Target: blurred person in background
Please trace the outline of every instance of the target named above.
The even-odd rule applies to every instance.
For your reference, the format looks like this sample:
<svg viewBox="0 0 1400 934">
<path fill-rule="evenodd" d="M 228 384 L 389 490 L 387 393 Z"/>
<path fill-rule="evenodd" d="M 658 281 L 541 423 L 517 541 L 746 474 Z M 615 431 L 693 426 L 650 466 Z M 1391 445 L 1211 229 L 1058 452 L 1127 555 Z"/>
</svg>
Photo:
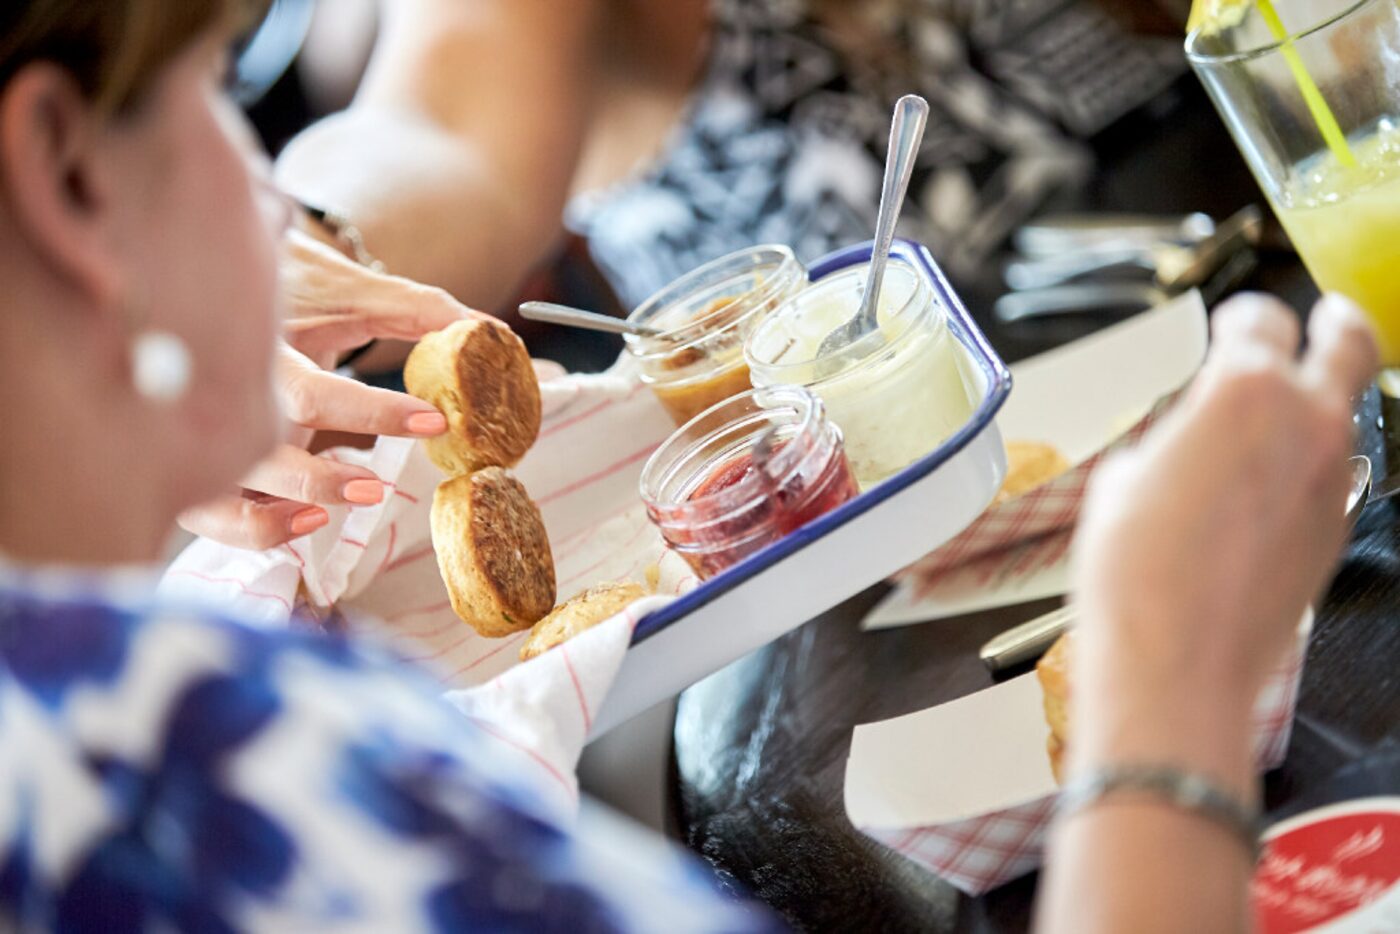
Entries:
<svg viewBox="0 0 1400 934">
<path fill-rule="evenodd" d="M 378 4 L 378 35 L 372 46 L 345 35 L 348 22 L 366 21 L 367 0 L 357 0 L 353 15 L 339 2 L 321 7 L 335 46 L 311 41 L 306 52 L 315 87 L 343 100 L 356 58 L 373 48 L 350 106 L 294 138 L 279 157 L 278 178 L 292 193 L 353 223 L 368 253 L 396 273 L 444 287 L 475 308 L 504 310 L 532 269 L 556 251 L 565 227 L 581 236 L 624 308 L 633 307 L 672 279 L 724 253 L 765 241 L 788 243 L 804 261 L 872 235 L 892 104 L 904 92 L 922 93 L 933 108 L 899 232 L 926 244 L 953 274 L 975 271 L 1013 228 L 1050 194 L 1083 179 L 1091 158 L 1082 140 L 1162 89 L 1182 68 L 1179 38 L 1143 37 L 1143 30 L 1174 28 L 1156 4 L 1081 0 L 949 3 L 932 0 L 504 0 L 399 0 Z"/>
<path fill-rule="evenodd" d="M 766 912 L 717 895 L 694 860 L 586 808 L 577 830 L 509 750 L 440 700 L 428 680 L 380 653 L 316 635 L 266 631 L 188 607 L 161 606 L 153 598 L 155 564 L 177 515 L 236 486 L 273 453 L 281 432 L 273 387 L 285 387 L 286 346 L 279 347 L 277 244 L 292 216 L 251 150 L 250 135 L 219 89 L 231 32 L 255 10 L 244 0 L 22 0 L 0 9 L 0 396 L 0 709 L 0 929 L 33 931 L 246 930 L 748 930 L 774 927 Z M 401 418 L 440 414 L 410 398 L 362 396 L 340 400 L 365 430 L 402 430 Z M 336 328 L 328 321 L 292 334 L 313 355 L 333 348 Z M 407 286 L 380 282 L 349 329 L 371 327 L 377 299 Z M 330 379 L 304 356 L 295 362 L 313 395 Z M 330 275 L 339 267 L 311 258 L 305 267 Z"/>
</svg>

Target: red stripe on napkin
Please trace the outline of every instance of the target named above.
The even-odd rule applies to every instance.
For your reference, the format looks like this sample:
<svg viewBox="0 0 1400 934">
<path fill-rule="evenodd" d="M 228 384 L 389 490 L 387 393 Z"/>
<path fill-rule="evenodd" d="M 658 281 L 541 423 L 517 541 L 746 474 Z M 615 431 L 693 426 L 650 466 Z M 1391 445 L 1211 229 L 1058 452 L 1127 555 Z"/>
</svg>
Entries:
<svg viewBox="0 0 1400 934">
<path fill-rule="evenodd" d="M 596 473 L 564 487 L 538 500 L 537 505 L 542 506 L 578 492 L 609 477 L 614 475 L 629 466 L 650 456 L 661 444 L 657 443 L 640 450 Z"/>
<path fill-rule="evenodd" d="M 577 793 L 573 786 L 557 768 L 537 752 L 498 731 L 484 721 L 468 715 L 466 719 L 492 738 L 525 754 L 537 763 L 559 782 L 569 793 L 571 798 L 575 798 Z"/>
<path fill-rule="evenodd" d="M 434 549 L 430 544 L 422 548 L 404 555 L 387 565 L 382 569 L 381 573 L 396 570 L 416 562 L 422 559 L 434 554 Z"/>
<path fill-rule="evenodd" d="M 585 733 L 591 732 L 591 716 L 581 684 L 567 651 L 567 645 L 558 646 L 564 664 L 573 683 L 584 722 Z"/>
<path fill-rule="evenodd" d="M 508 648 L 516 644 L 526 635 L 528 631 L 523 631 L 511 637 L 507 637 L 504 644 L 477 658 L 450 674 L 455 677 L 473 669 Z"/>
<path fill-rule="evenodd" d="M 396 542 L 397 532 L 397 522 L 391 522 L 389 526 L 389 538 L 384 557 L 379 567 L 376 572 L 376 576 L 383 573 L 390 563 Z"/>
<path fill-rule="evenodd" d="M 293 610 L 291 603 L 280 595 L 255 591 L 242 581 L 234 578 L 217 577 L 192 570 L 177 569 L 169 572 L 170 576 L 189 576 L 208 583 L 219 584 L 234 584 L 245 594 L 251 597 L 274 600 L 284 606 L 289 613 Z"/>
</svg>

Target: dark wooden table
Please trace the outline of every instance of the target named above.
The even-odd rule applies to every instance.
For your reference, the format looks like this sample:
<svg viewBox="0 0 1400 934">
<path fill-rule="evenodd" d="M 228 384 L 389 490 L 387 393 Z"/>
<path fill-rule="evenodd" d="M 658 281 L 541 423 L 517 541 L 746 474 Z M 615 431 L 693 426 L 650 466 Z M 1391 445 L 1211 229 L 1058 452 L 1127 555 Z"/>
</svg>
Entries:
<svg viewBox="0 0 1400 934">
<path fill-rule="evenodd" d="M 1036 878 L 1028 877 L 978 899 L 967 896 L 853 830 L 841 805 L 844 767 L 853 726 L 918 710 L 987 687 L 992 680 L 975 655 L 980 644 L 1003 629 L 1054 607 L 1058 601 L 1044 601 L 934 623 L 869 633 L 859 631 L 860 618 L 885 592 L 876 587 L 684 692 L 675 724 L 676 810 L 682 834 L 721 874 L 766 901 L 801 929 L 1021 932 L 1029 923 Z M 1285 764 L 1266 778 L 1267 804 L 1276 809 L 1308 801 L 1340 767 L 1364 761 L 1400 736 L 1400 513 L 1391 502 L 1373 505 L 1363 515 L 1338 576 L 1320 610 L 1308 657 L 1292 744 Z M 1061 206 L 1092 210 L 1209 211 L 1218 217 L 1261 196 L 1208 105 L 1189 83 L 1184 83 L 1165 122 L 1136 119 L 1098 141 L 1102 164 L 1092 186 Z M 959 285 L 1002 355 L 1011 361 L 1082 335 L 1108 322 L 1079 317 L 999 328 L 984 311 L 999 289 L 992 279 Z M 1275 291 L 1303 307 L 1315 294 L 1296 256 L 1266 254 L 1251 286 Z M 1384 464 L 1383 442 L 1375 426 L 1379 403 L 1373 392 L 1362 404 L 1360 446 Z"/>
</svg>

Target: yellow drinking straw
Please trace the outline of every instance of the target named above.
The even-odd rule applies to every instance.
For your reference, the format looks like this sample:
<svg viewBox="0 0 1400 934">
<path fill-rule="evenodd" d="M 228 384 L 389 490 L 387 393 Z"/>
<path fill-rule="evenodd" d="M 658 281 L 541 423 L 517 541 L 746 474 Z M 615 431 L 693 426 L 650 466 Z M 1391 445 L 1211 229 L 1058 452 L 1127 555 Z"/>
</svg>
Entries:
<svg viewBox="0 0 1400 934">
<path fill-rule="evenodd" d="M 1294 46 L 1288 32 L 1271 0 L 1255 0 L 1263 20 L 1280 45 L 1280 49 L 1295 79 L 1306 105 L 1326 144 L 1340 164 L 1345 167 L 1355 167 L 1356 162 L 1338 122 Z M 1194 0 L 1188 24 L 1188 30 L 1199 28 L 1208 35 L 1237 24 L 1248 6 L 1248 0 Z"/>
</svg>

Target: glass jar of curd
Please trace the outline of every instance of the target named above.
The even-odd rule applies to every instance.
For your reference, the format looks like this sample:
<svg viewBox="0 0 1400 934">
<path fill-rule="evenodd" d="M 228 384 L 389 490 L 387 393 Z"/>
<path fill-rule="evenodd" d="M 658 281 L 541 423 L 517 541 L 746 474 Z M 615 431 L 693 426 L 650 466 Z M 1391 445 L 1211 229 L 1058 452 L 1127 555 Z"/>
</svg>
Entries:
<svg viewBox="0 0 1400 934">
<path fill-rule="evenodd" d="M 627 320 L 660 330 L 658 337 L 626 336 L 626 348 L 639 364 L 642 380 L 647 383 L 678 426 L 719 402 L 752 387 L 743 352 L 744 342 L 758 320 L 807 285 L 807 271 L 787 246 L 767 245 L 738 251 L 701 266 L 651 296 L 630 315 Z"/>
<path fill-rule="evenodd" d="M 858 311 L 869 267 L 863 265 L 830 275 L 809 286 L 756 325 L 747 343 L 746 355 L 755 387 L 794 384 L 808 387 L 823 399 L 830 417 L 844 432 L 847 456 L 862 488 L 868 488 L 925 456 L 968 421 L 974 409 L 973 395 L 968 390 L 963 349 L 947 327 L 946 312 L 929 281 L 904 260 L 892 256 L 886 269 L 879 301 L 877 328 L 822 355 L 819 351 L 824 339 Z"/>
<path fill-rule="evenodd" d="M 747 391 L 718 404 L 679 428 L 649 459 L 641 475 L 640 492 L 651 519 L 667 543 L 705 580 L 855 496 L 859 492 L 843 450 L 842 433 L 830 422 L 818 397 L 798 386 Z"/>
</svg>

